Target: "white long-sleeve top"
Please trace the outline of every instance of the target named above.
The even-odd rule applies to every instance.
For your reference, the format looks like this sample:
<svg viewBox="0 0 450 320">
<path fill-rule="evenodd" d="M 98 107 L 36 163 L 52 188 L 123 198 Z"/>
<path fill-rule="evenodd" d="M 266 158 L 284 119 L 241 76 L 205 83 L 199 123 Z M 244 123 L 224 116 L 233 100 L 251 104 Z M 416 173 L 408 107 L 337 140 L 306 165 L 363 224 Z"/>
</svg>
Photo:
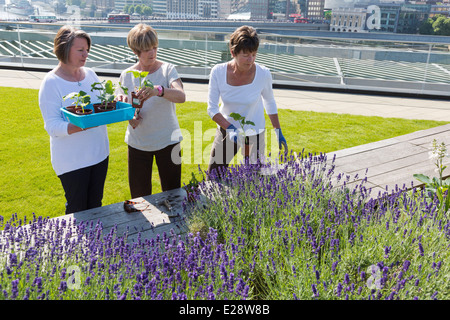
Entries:
<svg viewBox="0 0 450 320">
<path fill-rule="evenodd" d="M 245 126 L 244 129 L 247 135 L 253 135 L 262 132 L 265 128 L 264 108 L 268 115 L 273 114 L 277 114 L 277 107 L 273 93 L 271 73 L 269 69 L 256 63 L 256 71 L 254 79 L 250 84 L 238 86 L 232 86 L 227 83 L 227 63 L 222 63 L 213 67 L 210 74 L 207 112 L 212 119 L 217 113 L 221 113 L 227 120 L 237 128 L 240 128 L 240 124 L 229 115 L 233 112 L 245 117 L 245 119 L 254 122 L 256 126 Z M 222 105 L 218 105 L 222 99 Z"/>
<path fill-rule="evenodd" d="M 53 69 L 44 78 L 41 84 L 39 92 L 39 105 L 44 121 L 44 127 L 50 137 L 51 162 L 55 172 L 58 176 L 71 171 L 97 164 L 105 159 L 109 154 L 109 142 L 106 125 L 96 127 L 69 135 L 68 130 L 69 123 L 65 118 L 60 108 L 71 105 L 73 101 L 69 99 L 64 102 L 62 97 L 72 92 L 78 92 L 81 90 L 91 95 L 91 103 L 99 102 L 95 95 L 99 92 L 91 92 L 91 84 L 95 82 L 100 82 L 99 78 L 91 68 L 84 68 L 86 77 L 79 83 L 65 80 L 55 74 Z"/>
</svg>

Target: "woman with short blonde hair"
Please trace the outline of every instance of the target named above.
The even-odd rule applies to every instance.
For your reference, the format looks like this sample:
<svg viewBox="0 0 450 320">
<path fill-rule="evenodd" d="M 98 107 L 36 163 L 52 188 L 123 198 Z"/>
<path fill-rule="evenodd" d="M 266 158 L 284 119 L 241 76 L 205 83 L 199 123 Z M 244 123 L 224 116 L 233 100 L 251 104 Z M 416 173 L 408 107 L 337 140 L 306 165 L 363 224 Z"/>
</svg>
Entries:
<svg viewBox="0 0 450 320">
<path fill-rule="evenodd" d="M 127 37 L 128 46 L 138 56 L 138 62 L 122 72 L 119 80 L 128 90 L 128 94 L 125 94 L 121 87 L 117 88 L 118 99 L 122 101 L 131 101 L 131 94 L 139 82 L 130 71 L 144 71 L 148 72 L 145 79 L 153 83 L 155 87 L 146 87 L 136 92 L 137 98 L 143 102 L 142 108 L 137 110 L 133 119 L 129 121 L 125 136 L 125 141 L 128 145 L 128 175 L 131 197 L 135 198 L 152 194 L 152 172 L 153 160 L 155 159 L 159 174 L 162 192 L 181 187 L 181 155 L 180 144 L 182 137 L 176 114 L 176 103 L 182 103 L 186 100 L 182 82 L 173 64 L 163 62 L 157 59 L 158 43 L 157 32 L 151 27 L 145 24 L 139 24 L 131 29 Z"/>
<path fill-rule="evenodd" d="M 130 48 L 138 57 L 142 51 L 148 50 L 159 45 L 157 32 L 150 26 L 143 24 L 139 24 L 130 30 L 127 36 L 127 43 Z"/>
</svg>

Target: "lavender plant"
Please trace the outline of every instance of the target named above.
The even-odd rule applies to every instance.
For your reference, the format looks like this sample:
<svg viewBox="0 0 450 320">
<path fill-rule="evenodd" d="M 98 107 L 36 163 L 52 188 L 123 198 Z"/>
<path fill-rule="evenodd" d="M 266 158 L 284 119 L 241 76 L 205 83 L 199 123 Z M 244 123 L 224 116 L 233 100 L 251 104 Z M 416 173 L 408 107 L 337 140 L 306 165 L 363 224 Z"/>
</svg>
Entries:
<svg viewBox="0 0 450 320">
<path fill-rule="evenodd" d="M 138 238 L 135 243 L 127 243 L 126 234 L 120 237 L 114 229 L 105 235 L 101 224 L 76 224 L 72 221 L 43 219 L 39 217 L 25 225 L 20 221 L 8 221 L 0 238 L 0 299 L 17 300 L 37 300 L 94 299 L 102 300 L 145 299 L 245 299 L 250 297 L 249 287 L 244 276 L 227 252 L 224 245 L 217 243 L 216 233 L 211 229 L 205 240 L 190 234 L 183 240 L 174 234 L 163 234 L 152 240 Z"/>
<path fill-rule="evenodd" d="M 0 299 L 325 299 L 383 300 L 400 299 L 450 299 L 450 286 L 448 281 L 450 254 L 448 250 L 450 235 L 450 220 L 439 212 L 439 198 L 430 198 L 425 190 L 406 191 L 406 186 L 372 196 L 364 180 L 335 172 L 334 159 L 328 160 L 325 155 L 301 155 L 297 158 L 291 155 L 273 175 L 261 174 L 271 163 L 244 164 L 228 168 L 217 182 L 203 181 L 199 183 L 202 193 L 200 201 L 185 204 L 190 221 L 202 222 L 209 231 L 203 234 L 188 233 L 185 238 L 174 234 L 163 234 L 152 240 L 139 238 L 133 243 L 128 243 L 126 234 L 119 236 L 114 228 L 107 234 L 100 224 L 85 224 L 72 221 L 37 218 L 27 222 L 18 221 L 6 222 L 0 237 Z"/>
<path fill-rule="evenodd" d="M 282 169 L 272 176 L 260 175 L 261 170 L 266 164 L 237 166 L 224 172 L 225 178 L 215 185 L 205 183 L 202 187 L 207 200 L 192 213 L 193 217 L 218 230 L 219 238 L 228 245 L 231 254 L 249 279 L 255 298 L 264 299 L 446 299 L 450 296 L 449 286 L 446 279 L 450 224 L 447 218 L 437 214 L 437 201 L 430 201 L 423 192 L 416 191 L 411 197 L 402 187 L 373 197 L 365 186 L 365 178 L 359 183 L 350 177 L 334 173 L 334 160 L 328 161 L 324 155 L 315 156 L 309 155 L 297 159 L 289 158 Z M 233 244 L 241 244 L 239 249 Z"/>
</svg>

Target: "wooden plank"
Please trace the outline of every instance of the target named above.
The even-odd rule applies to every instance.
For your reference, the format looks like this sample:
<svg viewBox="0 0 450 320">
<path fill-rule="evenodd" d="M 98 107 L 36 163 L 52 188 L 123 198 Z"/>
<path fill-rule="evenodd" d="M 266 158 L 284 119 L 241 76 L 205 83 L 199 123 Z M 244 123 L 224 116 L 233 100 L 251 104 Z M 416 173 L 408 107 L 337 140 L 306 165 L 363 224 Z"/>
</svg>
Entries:
<svg viewBox="0 0 450 320">
<path fill-rule="evenodd" d="M 420 186 L 420 182 L 412 176 L 416 173 L 421 173 L 432 177 L 438 175 L 434 172 L 435 166 L 428 158 L 429 144 L 435 138 L 450 145 L 450 124 L 420 131 L 394 138 L 333 152 L 327 154 L 327 161 L 329 165 L 336 154 L 334 174 L 331 181 L 336 189 L 346 181 L 346 185 L 351 188 L 362 183 L 362 179 L 367 178 L 367 182 L 362 184 L 371 191 L 371 196 L 376 197 L 404 186 L 408 188 Z M 178 235 L 183 235 L 187 232 L 186 219 L 182 206 L 186 193 L 182 188 L 130 200 L 136 202 L 135 207 L 141 211 L 129 213 L 125 211 L 123 202 L 75 213 L 58 218 L 67 220 L 76 219 L 77 223 L 82 222 L 96 223 L 101 222 L 104 228 L 103 232 L 108 233 L 112 228 L 116 228 L 119 236 L 127 232 L 127 241 L 137 241 L 138 237 L 151 239 L 164 233 L 170 234 L 172 230 Z M 168 200 L 172 207 L 171 211 L 163 204 L 163 200 Z M 450 158 L 444 158 L 444 164 L 450 166 Z M 209 183 L 207 188 L 218 188 L 214 183 Z M 341 180 L 337 180 L 339 173 L 345 177 Z M 349 175 L 349 180 L 344 179 Z"/>
<path fill-rule="evenodd" d="M 117 226 L 118 232 L 120 234 L 126 231 L 127 227 L 134 229 L 135 226 L 138 230 L 143 230 L 154 229 L 161 225 L 177 222 L 183 220 L 182 202 L 187 194 L 182 187 L 177 189 L 130 200 L 136 203 L 135 207 L 143 211 L 127 213 L 124 208 L 124 203 L 117 203 L 101 207 L 78 212 L 64 216 L 64 219 L 76 219 L 77 223 L 86 222 L 94 222 L 101 221 L 105 233 L 109 232 L 113 227 Z M 170 211 L 162 202 L 168 200 L 172 208 Z M 171 217 L 177 215 L 179 217 Z"/>
<path fill-rule="evenodd" d="M 450 135 L 450 124 L 440 126 L 424 130 L 420 130 L 415 132 L 392 138 L 379 141 L 362 145 L 335 151 L 328 153 L 328 159 L 332 159 L 335 153 L 337 157 L 341 158 L 352 155 L 358 153 L 377 149 L 385 147 L 399 143 L 408 141 L 415 144 L 414 140 L 428 137 L 430 142 L 432 141 L 435 135 L 448 136 Z"/>
<path fill-rule="evenodd" d="M 450 131 L 448 131 L 444 132 L 438 133 L 432 136 L 424 136 L 410 141 L 411 144 L 413 144 L 424 147 L 428 149 L 428 152 L 431 148 L 431 144 L 434 138 L 435 139 L 436 139 L 439 144 L 443 142 L 448 146 L 450 143 Z"/>
<path fill-rule="evenodd" d="M 335 163 L 337 167 L 342 167 L 346 171 L 349 166 L 355 170 L 369 168 L 376 165 L 385 164 L 399 159 L 403 159 L 409 156 L 422 153 L 426 151 L 423 147 L 412 145 L 407 142 L 402 142 L 397 144 L 388 146 L 381 148 L 359 153 L 343 158 L 344 159 L 336 158 Z"/>
<path fill-rule="evenodd" d="M 395 138 L 399 141 L 412 141 L 418 138 L 427 137 L 432 137 L 435 135 L 445 132 L 449 132 L 450 130 L 450 124 L 445 124 L 447 125 L 444 125 L 428 129 L 421 130 L 411 133 L 405 135 L 399 136 Z"/>
<path fill-rule="evenodd" d="M 353 147 L 327 153 L 327 158 L 331 160 L 336 154 L 336 158 L 342 159 L 343 158 L 348 156 L 352 156 L 355 154 L 361 153 L 369 151 L 374 150 L 399 143 L 399 141 L 395 138 L 389 138 L 391 139 L 387 139 L 371 143 Z"/>
</svg>

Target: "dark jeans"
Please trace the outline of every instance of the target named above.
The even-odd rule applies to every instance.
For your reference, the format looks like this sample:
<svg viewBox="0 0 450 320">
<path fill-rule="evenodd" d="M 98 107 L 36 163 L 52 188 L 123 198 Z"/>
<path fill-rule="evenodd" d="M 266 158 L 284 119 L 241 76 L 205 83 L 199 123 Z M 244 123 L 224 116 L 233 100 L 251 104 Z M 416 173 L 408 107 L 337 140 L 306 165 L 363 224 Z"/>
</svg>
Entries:
<svg viewBox="0 0 450 320">
<path fill-rule="evenodd" d="M 102 202 L 104 186 L 108 169 L 109 157 L 98 164 L 72 171 L 58 176 L 60 179 L 65 192 L 66 204 L 66 214 L 72 213 L 102 206 Z"/>
<path fill-rule="evenodd" d="M 228 138 L 226 130 L 222 128 L 218 128 L 213 143 L 207 173 L 208 173 L 207 178 L 214 178 L 213 175 L 220 179 L 221 171 L 227 168 L 232 160 L 239 150 L 239 146 Z M 264 132 L 259 134 L 249 137 L 249 143 L 252 147 L 250 156 L 251 158 L 251 163 L 254 162 L 261 157 L 261 152 L 263 152 L 265 148 L 265 139 Z"/>
<path fill-rule="evenodd" d="M 153 160 L 155 157 L 161 184 L 162 191 L 165 191 L 182 187 L 181 186 L 181 147 L 180 143 L 175 143 L 177 144 L 170 145 L 160 150 L 154 151 L 144 151 L 128 146 L 128 167 L 129 185 L 132 199 L 152 194 L 152 174 Z"/>
</svg>

